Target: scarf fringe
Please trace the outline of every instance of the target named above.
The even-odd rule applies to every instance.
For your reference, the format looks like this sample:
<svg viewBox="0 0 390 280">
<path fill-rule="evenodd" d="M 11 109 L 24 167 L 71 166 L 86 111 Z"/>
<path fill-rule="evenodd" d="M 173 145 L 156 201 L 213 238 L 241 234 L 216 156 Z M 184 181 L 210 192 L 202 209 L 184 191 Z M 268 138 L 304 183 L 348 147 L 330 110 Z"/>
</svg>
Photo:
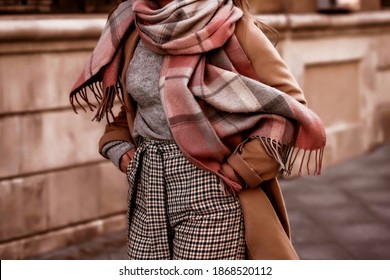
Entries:
<svg viewBox="0 0 390 280">
<path fill-rule="evenodd" d="M 105 117 L 106 117 L 108 124 L 111 123 L 110 118 L 114 120 L 114 115 L 112 110 L 114 105 L 115 100 L 117 97 L 122 105 L 125 105 L 123 92 L 120 81 L 114 85 L 107 87 L 104 91 L 102 81 L 94 81 L 75 91 L 70 95 L 70 102 L 75 113 L 77 114 L 77 107 L 79 107 L 85 112 L 87 112 L 85 103 L 91 111 L 95 111 L 95 109 L 98 109 L 92 120 L 93 121 L 95 120 L 99 122 Z M 97 106 L 88 99 L 87 86 L 92 93 L 98 105 Z M 79 97 L 83 100 L 85 104 L 84 105 L 80 102 Z"/>
<path fill-rule="evenodd" d="M 299 154 L 303 153 L 302 156 L 298 171 L 298 176 L 302 176 L 305 163 L 306 161 L 306 167 L 307 175 L 311 175 L 310 166 L 311 159 L 314 157 L 315 163 L 314 162 L 315 169 L 312 175 L 320 175 L 321 173 L 323 156 L 324 152 L 324 148 L 319 149 L 315 150 L 306 150 L 299 148 L 281 144 L 275 140 L 265 137 L 255 136 L 254 138 L 259 139 L 262 143 L 268 155 L 274 158 L 281 166 L 280 174 L 291 176 L 293 168 L 295 164 Z"/>
<path fill-rule="evenodd" d="M 101 104 L 103 93 L 101 82 L 96 81 L 86 85 L 85 86 L 73 91 L 70 95 L 70 102 L 75 113 L 78 114 L 76 102 L 80 108 L 85 112 L 87 112 L 86 108 L 81 103 L 79 100 L 80 96 L 84 102 L 90 109 L 92 111 L 98 107 L 90 101 L 89 102 L 87 91 L 87 87 L 90 89 L 99 105 Z"/>
</svg>

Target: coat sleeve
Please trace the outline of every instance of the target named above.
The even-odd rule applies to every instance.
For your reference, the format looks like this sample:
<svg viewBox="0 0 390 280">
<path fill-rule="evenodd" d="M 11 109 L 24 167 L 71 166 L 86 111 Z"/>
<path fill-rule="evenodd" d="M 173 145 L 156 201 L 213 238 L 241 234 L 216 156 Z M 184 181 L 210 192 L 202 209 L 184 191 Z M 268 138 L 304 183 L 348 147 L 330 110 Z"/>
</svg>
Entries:
<svg viewBox="0 0 390 280">
<path fill-rule="evenodd" d="M 252 19 L 244 18 L 236 24 L 236 36 L 242 48 L 247 56 L 258 76 L 259 80 L 263 83 L 278 89 L 292 97 L 302 104 L 306 105 L 306 100 L 300 87 L 276 49 L 263 32 L 255 24 Z M 225 163 L 223 163 L 222 170 L 228 170 L 232 168 L 237 177 L 243 180 L 250 187 L 255 187 L 266 181 L 270 180 L 276 177 L 279 173 L 281 166 L 278 161 L 269 154 L 261 141 L 255 135 L 251 135 L 251 138 L 244 141 L 236 151 L 228 157 Z"/>
<path fill-rule="evenodd" d="M 106 125 L 104 133 L 99 141 L 99 152 L 102 156 L 106 157 L 102 152 L 104 146 L 108 143 L 114 141 L 123 141 L 133 143 L 132 137 L 128 126 L 126 110 L 122 105 L 121 110 L 114 118 L 112 122 Z"/>
</svg>

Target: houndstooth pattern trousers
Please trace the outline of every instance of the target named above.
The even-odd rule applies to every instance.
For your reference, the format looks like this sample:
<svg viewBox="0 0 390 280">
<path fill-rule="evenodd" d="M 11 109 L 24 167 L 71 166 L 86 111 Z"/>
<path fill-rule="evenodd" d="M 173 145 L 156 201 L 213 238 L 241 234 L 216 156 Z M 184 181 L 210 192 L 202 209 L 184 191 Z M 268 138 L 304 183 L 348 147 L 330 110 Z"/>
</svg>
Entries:
<svg viewBox="0 0 390 280">
<path fill-rule="evenodd" d="M 189 260 L 204 259 L 245 259 L 244 225 L 241 208 L 237 197 L 225 192 L 222 181 L 215 175 L 200 169 L 187 160 L 178 147 L 173 141 L 162 141 L 146 139 L 142 139 L 138 148 L 127 170 L 127 176 L 129 184 L 128 229 L 128 259 L 185 259 Z"/>
</svg>

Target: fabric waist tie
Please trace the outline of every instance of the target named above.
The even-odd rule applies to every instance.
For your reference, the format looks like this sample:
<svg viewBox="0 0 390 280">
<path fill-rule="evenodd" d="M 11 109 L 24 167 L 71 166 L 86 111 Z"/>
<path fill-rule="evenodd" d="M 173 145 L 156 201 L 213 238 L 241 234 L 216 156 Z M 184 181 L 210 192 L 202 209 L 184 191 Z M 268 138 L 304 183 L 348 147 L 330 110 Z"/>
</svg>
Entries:
<svg viewBox="0 0 390 280">
<path fill-rule="evenodd" d="M 185 157 L 176 143 L 172 141 L 162 141 L 146 139 L 142 139 L 128 169 L 129 191 L 129 218 L 128 259 L 243 259 L 245 254 L 245 245 L 242 214 L 240 205 L 237 197 L 225 192 L 223 184 L 218 176 L 195 166 Z"/>
<path fill-rule="evenodd" d="M 172 257 L 172 241 L 174 236 L 174 232 L 168 221 L 168 216 L 167 193 L 165 180 L 164 153 L 170 153 L 174 151 L 179 152 L 179 148 L 175 142 L 171 140 L 156 140 L 144 138 L 140 138 L 139 146 L 127 171 L 130 186 L 129 191 L 129 201 L 128 214 L 129 228 L 131 224 L 140 177 L 143 167 L 151 170 L 146 174 L 152 174 L 153 178 L 146 178 L 146 180 L 153 180 L 152 184 L 148 184 L 147 192 L 143 198 L 146 204 L 146 223 L 148 227 L 147 231 L 150 235 L 149 241 L 155 243 L 150 246 L 154 248 L 161 248 L 157 250 L 163 250 L 163 248 L 169 248 L 169 255 L 163 257 L 168 259 Z M 143 163 L 145 158 L 149 158 L 147 168 Z"/>
</svg>

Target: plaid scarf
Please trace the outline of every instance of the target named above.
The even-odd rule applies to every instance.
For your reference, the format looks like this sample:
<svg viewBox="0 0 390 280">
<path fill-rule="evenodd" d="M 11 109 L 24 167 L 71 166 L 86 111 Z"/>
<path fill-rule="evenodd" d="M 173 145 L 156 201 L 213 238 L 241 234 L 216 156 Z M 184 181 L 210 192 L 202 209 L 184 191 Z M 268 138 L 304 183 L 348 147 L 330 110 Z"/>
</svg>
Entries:
<svg viewBox="0 0 390 280">
<path fill-rule="evenodd" d="M 320 174 L 323 151 L 325 144 L 325 132 L 321 121 L 315 113 L 288 95 L 259 81 L 256 73 L 234 34 L 235 22 L 241 18 L 243 12 L 233 5 L 233 0 L 216 0 L 210 1 L 188 0 L 174 1 L 162 8 L 157 7 L 154 1 L 136 0 L 123 2 L 111 16 L 94 51 L 90 60 L 70 94 L 72 105 L 75 101 L 80 105 L 77 96 L 85 100 L 92 111 L 95 106 L 88 99 L 86 87 L 91 89 L 99 104 L 95 118 L 99 120 L 110 112 L 116 95 L 122 100 L 119 79 L 123 39 L 134 24 L 144 43 L 153 51 L 165 55 L 160 75 L 160 93 L 165 112 L 173 137 L 188 159 L 198 166 L 217 174 L 236 191 L 242 189 L 239 185 L 225 177 L 220 171 L 220 165 L 241 141 L 246 138 L 256 137 L 262 141 L 270 155 L 280 163 L 285 173 L 289 174 L 299 152 L 303 150 L 303 156 L 299 171 L 302 172 L 303 162 L 306 156 L 308 170 L 310 158 L 315 155 L 315 173 Z"/>
</svg>

